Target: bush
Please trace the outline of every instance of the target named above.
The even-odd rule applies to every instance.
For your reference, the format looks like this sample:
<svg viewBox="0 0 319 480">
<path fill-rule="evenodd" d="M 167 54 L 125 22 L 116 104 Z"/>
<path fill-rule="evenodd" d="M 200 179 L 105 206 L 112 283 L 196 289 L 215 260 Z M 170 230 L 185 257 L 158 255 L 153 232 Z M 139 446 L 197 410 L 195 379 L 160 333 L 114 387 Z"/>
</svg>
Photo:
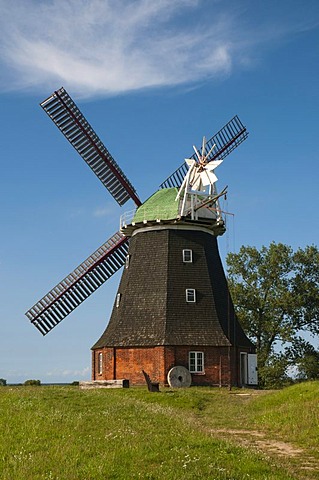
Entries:
<svg viewBox="0 0 319 480">
<path fill-rule="evenodd" d="M 40 380 L 28 379 L 30 380 L 26 380 L 23 385 L 26 386 L 39 386 L 41 385 L 41 381 Z"/>
<path fill-rule="evenodd" d="M 7 383 L 6 379 L 0 378 L 0 386 L 6 386 L 7 384 Z"/>
<path fill-rule="evenodd" d="M 69 385 L 74 386 L 79 386 L 79 381 L 74 381 Z"/>
<path fill-rule="evenodd" d="M 260 367 L 258 371 L 260 378 L 260 386 L 267 389 L 267 388 L 274 389 L 278 388 L 282 388 L 289 385 L 293 383 L 291 378 L 287 375 L 288 361 L 285 355 L 281 354 L 271 354 L 267 360 L 266 364 Z"/>
</svg>

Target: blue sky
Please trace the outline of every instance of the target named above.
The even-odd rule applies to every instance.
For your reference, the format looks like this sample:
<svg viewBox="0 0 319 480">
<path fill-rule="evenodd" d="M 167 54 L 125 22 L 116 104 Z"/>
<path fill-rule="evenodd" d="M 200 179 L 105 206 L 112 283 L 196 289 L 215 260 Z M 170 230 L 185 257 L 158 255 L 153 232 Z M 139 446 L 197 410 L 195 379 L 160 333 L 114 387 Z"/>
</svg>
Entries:
<svg viewBox="0 0 319 480">
<path fill-rule="evenodd" d="M 21 382 L 29 378 L 38 378 L 43 382 L 64 382 L 90 378 L 90 348 L 103 331 L 108 321 L 120 276 L 119 272 L 44 338 L 26 319 L 23 313 L 118 229 L 120 214 L 134 207 L 130 202 L 120 209 L 102 185 L 41 109 L 39 103 L 62 85 L 66 88 L 133 184 L 143 200 L 171 173 L 192 153 L 192 144 L 200 145 L 202 136 L 210 137 L 237 113 L 247 128 L 250 136 L 217 170 L 219 190 L 228 184 L 228 199 L 223 208 L 235 215 L 228 215 L 228 231 L 219 241 L 222 257 L 244 245 L 268 245 L 272 241 L 286 243 L 295 248 L 318 243 L 319 225 L 317 212 L 319 164 L 318 130 L 319 90 L 319 2 L 310 0 L 252 1 L 187 0 L 75 1 L 0 0 L 0 63 L 1 166 L 0 315 L 1 327 L 0 376 L 11 382 Z"/>
</svg>

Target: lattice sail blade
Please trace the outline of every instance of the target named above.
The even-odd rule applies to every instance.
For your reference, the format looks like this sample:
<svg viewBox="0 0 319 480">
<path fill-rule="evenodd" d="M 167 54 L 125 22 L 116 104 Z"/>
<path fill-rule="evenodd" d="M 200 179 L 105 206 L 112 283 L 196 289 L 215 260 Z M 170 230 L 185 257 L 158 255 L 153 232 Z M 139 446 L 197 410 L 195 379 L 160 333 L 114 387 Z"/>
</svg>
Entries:
<svg viewBox="0 0 319 480">
<path fill-rule="evenodd" d="M 49 292 L 30 309 L 26 312 L 26 316 L 41 333 L 45 335 L 57 325 L 70 313 L 95 291 L 106 281 L 124 265 L 128 250 L 128 238 L 118 232 L 106 242 L 64 279 Z"/>
<path fill-rule="evenodd" d="M 246 128 L 242 123 L 237 115 L 236 115 L 218 132 L 206 142 L 206 149 L 209 151 L 215 144 L 210 161 L 218 159 L 223 160 L 228 155 L 247 138 L 248 134 Z M 187 166 L 185 162 L 158 187 L 161 188 L 180 187 L 187 172 Z M 197 156 L 195 152 L 190 158 L 196 160 Z"/>
<path fill-rule="evenodd" d="M 43 101 L 40 105 L 75 149 L 89 166 L 118 203 L 119 205 L 123 205 L 131 198 L 139 206 L 141 202 L 138 197 L 134 188 L 121 169 L 76 105 L 64 88 L 62 88 L 53 93 L 49 98 Z"/>
</svg>

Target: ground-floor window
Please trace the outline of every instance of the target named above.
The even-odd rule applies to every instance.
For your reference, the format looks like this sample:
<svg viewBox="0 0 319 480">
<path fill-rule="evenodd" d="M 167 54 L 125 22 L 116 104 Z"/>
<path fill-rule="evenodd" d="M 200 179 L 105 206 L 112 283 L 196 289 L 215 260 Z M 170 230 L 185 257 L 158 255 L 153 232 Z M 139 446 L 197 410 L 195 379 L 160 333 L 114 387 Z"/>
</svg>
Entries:
<svg viewBox="0 0 319 480">
<path fill-rule="evenodd" d="M 99 352 L 98 355 L 98 373 L 101 374 L 103 373 L 103 356 L 102 352 Z"/>
<path fill-rule="evenodd" d="M 195 351 L 191 351 L 190 353 L 189 351 L 189 371 L 193 373 L 204 373 L 204 352 Z"/>
</svg>

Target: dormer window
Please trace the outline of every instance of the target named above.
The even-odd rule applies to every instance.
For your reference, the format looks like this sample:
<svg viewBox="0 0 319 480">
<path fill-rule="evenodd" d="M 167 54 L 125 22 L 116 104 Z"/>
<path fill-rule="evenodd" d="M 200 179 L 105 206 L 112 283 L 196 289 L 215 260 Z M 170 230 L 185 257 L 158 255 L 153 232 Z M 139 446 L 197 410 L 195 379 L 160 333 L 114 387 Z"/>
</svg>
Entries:
<svg viewBox="0 0 319 480">
<path fill-rule="evenodd" d="M 118 293 L 116 297 L 116 307 L 118 308 L 120 304 L 121 298 L 121 293 Z"/>
<path fill-rule="evenodd" d="M 196 293 L 195 289 L 186 289 L 186 302 L 191 303 L 195 303 L 196 301 Z"/>
<path fill-rule="evenodd" d="M 192 258 L 192 250 L 190 249 L 183 249 L 183 263 L 192 263 L 193 259 Z"/>
</svg>

